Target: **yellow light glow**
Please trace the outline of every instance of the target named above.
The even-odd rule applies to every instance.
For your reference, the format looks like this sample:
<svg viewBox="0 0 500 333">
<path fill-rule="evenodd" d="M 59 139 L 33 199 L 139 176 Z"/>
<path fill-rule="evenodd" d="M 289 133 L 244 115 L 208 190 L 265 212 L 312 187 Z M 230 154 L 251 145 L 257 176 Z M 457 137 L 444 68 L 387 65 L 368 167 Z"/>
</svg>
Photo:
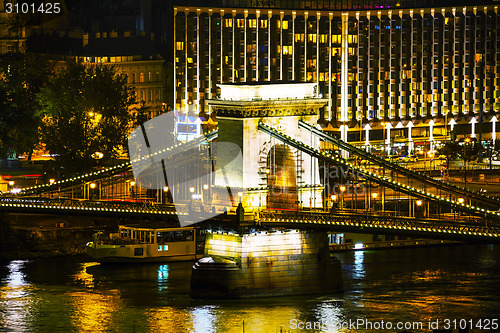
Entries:
<svg viewBox="0 0 500 333">
<path fill-rule="evenodd" d="M 464 202 L 464 198 L 458 198 L 458 202 L 461 204 L 465 203 Z"/>
<path fill-rule="evenodd" d="M 169 187 L 167 186 L 166 185 L 163 189 L 164 192 L 168 192 L 169 191 Z"/>
<path fill-rule="evenodd" d="M 13 186 L 15 182 L 13 181 L 9 181 L 9 185 L 12 186 Z"/>
<path fill-rule="evenodd" d="M 52 184 L 55 182 L 55 179 L 49 179 L 49 183 Z"/>
<path fill-rule="evenodd" d="M 378 195 L 378 193 L 374 192 L 376 193 L 372 193 L 373 200 L 374 199 L 376 199 Z"/>
<path fill-rule="evenodd" d="M 204 190 L 208 190 L 208 185 L 206 184 L 204 184 L 203 187 Z"/>
<path fill-rule="evenodd" d="M 189 189 L 190 193 L 194 193 L 195 189 L 194 187 L 190 187 Z"/>
<path fill-rule="evenodd" d="M 343 184 L 341 187 L 340 185 L 340 190 L 341 192 L 345 192 L 346 188 Z"/>
<path fill-rule="evenodd" d="M 417 206 L 421 206 L 422 205 L 422 201 L 421 200 L 417 200 L 416 202 Z"/>
<path fill-rule="evenodd" d="M 92 189 L 96 188 L 96 184 L 94 183 L 90 183 L 90 188 Z"/>
<path fill-rule="evenodd" d="M 130 184 L 130 186 L 135 186 L 136 184 L 136 182 L 135 181 L 131 181 Z"/>
</svg>

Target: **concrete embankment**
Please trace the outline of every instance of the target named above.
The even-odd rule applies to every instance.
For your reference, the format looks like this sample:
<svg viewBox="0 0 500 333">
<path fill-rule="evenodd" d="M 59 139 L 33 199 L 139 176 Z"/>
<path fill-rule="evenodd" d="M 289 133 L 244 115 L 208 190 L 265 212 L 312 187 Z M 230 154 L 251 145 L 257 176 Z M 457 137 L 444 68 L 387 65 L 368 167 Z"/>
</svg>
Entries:
<svg viewBox="0 0 500 333">
<path fill-rule="evenodd" d="M 85 244 L 92 239 L 92 235 L 96 230 L 111 231 L 116 225 L 118 221 L 114 221 L 109 219 L 92 219 L 81 217 L 70 217 L 46 215 L 20 214 L 14 214 L 2 213 L 0 216 L 0 260 L 31 258 L 81 254 L 85 253 Z"/>
</svg>

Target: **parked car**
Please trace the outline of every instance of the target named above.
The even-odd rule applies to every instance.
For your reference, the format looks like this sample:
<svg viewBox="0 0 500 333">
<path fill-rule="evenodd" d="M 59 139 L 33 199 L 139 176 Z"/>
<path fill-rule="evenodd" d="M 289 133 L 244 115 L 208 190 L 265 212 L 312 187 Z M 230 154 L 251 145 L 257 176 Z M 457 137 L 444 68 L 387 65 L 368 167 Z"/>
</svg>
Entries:
<svg viewBox="0 0 500 333">
<path fill-rule="evenodd" d="M 417 162 L 418 160 L 418 159 L 417 155 L 413 154 L 409 155 L 408 155 L 400 158 L 401 161 L 406 163 L 411 162 Z"/>
</svg>

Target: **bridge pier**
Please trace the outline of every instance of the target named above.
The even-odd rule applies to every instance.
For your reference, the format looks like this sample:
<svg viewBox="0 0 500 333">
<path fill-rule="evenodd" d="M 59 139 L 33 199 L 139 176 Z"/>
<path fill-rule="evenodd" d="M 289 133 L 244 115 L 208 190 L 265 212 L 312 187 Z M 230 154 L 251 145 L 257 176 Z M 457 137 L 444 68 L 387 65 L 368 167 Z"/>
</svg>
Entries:
<svg viewBox="0 0 500 333">
<path fill-rule="evenodd" d="M 205 249 L 205 257 L 197 262 L 193 267 L 191 281 L 191 295 L 195 298 L 242 298 L 309 294 L 338 292 L 342 290 L 342 279 L 340 262 L 336 259 L 330 257 L 327 236 L 325 232 L 319 232 L 292 230 L 285 231 L 278 230 L 244 233 L 238 234 L 210 232 L 206 234 Z"/>
</svg>

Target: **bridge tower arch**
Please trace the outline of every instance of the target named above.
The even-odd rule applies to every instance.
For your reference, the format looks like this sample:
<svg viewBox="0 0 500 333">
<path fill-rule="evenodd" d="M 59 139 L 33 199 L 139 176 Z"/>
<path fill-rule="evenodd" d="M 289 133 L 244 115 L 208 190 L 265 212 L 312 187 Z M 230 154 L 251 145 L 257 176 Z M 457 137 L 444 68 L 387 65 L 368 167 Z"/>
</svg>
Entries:
<svg viewBox="0 0 500 333">
<path fill-rule="evenodd" d="M 317 122 L 320 108 L 329 101 L 318 96 L 316 83 L 305 83 L 299 82 L 285 83 L 265 81 L 267 82 L 247 82 L 228 84 L 220 84 L 220 98 L 207 101 L 218 118 L 218 142 L 229 142 L 239 147 L 243 158 L 233 162 L 234 152 L 223 150 L 217 152 L 217 165 L 224 165 L 223 169 L 216 166 L 214 186 L 239 188 L 246 193 L 244 199 L 247 205 L 279 208 L 294 208 L 300 206 L 322 207 L 321 190 L 318 163 L 315 159 L 301 153 L 290 147 L 284 148 L 279 141 L 258 130 L 258 124 L 263 123 L 314 147 L 319 148 L 319 139 L 306 130 L 299 128 L 298 123 L 300 119 L 312 124 Z M 273 182 L 287 180 L 286 195 L 277 198 L 278 192 L 254 194 L 245 190 L 271 185 L 269 177 L 281 177 Z M 278 173 L 271 173 L 272 166 L 279 166 L 270 160 L 270 156 L 281 158 L 281 164 L 285 163 L 289 170 L 282 170 Z M 292 173 L 291 159 L 295 168 Z M 294 176 L 295 184 L 289 182 Z M 309 185 L 307 189 L 301 185 Z M 273 200 L 273 204 L 266 201 Z"/>
</svg>

